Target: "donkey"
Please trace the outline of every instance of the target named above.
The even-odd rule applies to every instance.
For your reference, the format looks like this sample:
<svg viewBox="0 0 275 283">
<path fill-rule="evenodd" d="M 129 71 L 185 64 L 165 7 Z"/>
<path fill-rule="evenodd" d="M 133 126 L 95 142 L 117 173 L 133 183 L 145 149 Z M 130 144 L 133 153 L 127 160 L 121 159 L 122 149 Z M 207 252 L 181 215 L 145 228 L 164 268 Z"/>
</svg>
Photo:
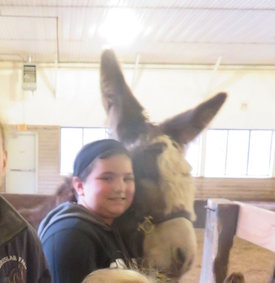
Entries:
<svg viewBox="0 0 275 283">
<path fill-rule="evenodd" d="M 151 268 L 155 269 L 166 278 L 178 278 L 190 269 L 196 252 L 196 237 L 192 222 L 195 220 L 194 205 L 195 188 L 190 172 L 190 166 L 184 159 L 182 155 L 183 146 L 196 137 L 208 124 L 213 118 L 226 100 L 226 93 L 220 93 L 195 108 L 178 115 L 163 122 L 158 125 L 151 123 L 144 109 L 134 96 L 125 80 L 117 58 L 112 50 L 106 50 L 102 53 L 100 68 L 100 81 L 103 105 L 107 114 L 111 137 L 120 141 L 131 151 L 136 182 L 136 194 L 132 205 L 128 211 L 121 217 L 117 221 L 126 245 L 132 256 L 136 259 L 140 268 Z"/>
</svg>

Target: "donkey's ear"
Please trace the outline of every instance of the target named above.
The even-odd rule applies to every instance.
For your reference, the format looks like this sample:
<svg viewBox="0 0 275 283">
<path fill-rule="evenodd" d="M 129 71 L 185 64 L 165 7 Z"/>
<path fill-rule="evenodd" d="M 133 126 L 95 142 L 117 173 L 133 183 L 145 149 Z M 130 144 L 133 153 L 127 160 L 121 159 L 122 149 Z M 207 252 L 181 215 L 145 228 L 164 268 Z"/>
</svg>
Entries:
<svg viewBox="0 0 275 283">
<path fill-rule="evenodd" d="M 145 125 L 146 119 L 143 113 L 143 108 L 135 98 L 130 89 L 126 83 L 120 67 L 113 50 L 105 50 L 102 54 L 101 59 L 100 72 L 100 80 L 103 104 L 108 116 L 108 121 L 112 131 L 112 136 L 126 143 L 134 141 L 138 136 L 140 134 L 145 131 Z"/>
<path fill-rule="evenodd" d="M 220 93 L 215 96 L 207 101 L 202 103 L 193 109 L 187 111 L 172 118 L 167 120 L 160 124 L 160 127 L 163 133 L 171 137 L 177 142 L 181 144 L 186 144 L 195 138 L 208 124 L 212 120 L 223 104 L 226 99 L 227 95 L 226 93 Z"/>
</svg>

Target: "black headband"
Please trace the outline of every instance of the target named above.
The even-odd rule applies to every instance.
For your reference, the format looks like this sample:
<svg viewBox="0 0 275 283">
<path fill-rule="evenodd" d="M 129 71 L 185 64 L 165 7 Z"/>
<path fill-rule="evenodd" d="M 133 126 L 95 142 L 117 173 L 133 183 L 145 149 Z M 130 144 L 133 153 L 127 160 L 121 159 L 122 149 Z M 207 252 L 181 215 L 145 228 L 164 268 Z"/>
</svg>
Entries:
<svg viewBox="0 0 275 283">
<path fill-rule="evenodd" d="M 100 140 L 84 145 L 77 155 L 74 162 L 73 175 L 73 176 L 77 176 L 79 177 L 82 172 L 88 167 L 90 163 L 96 159 L 98 157 L 108 152 L 112 152 L 115 151 L 123 153 L 129 155 L 129 154 L 125 147 L 119 142 L 115 140 L 111 139 L 102 139 L 104 140 Z"/>
</svg>

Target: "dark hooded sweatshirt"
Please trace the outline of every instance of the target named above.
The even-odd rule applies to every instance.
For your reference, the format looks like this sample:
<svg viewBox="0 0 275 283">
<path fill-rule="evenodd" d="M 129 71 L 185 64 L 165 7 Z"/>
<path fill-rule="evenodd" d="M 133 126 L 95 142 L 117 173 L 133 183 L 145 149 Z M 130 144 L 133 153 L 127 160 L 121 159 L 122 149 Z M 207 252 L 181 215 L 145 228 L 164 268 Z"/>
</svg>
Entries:
<svg viewBox="0 0 275 283">
<path fill-rule="evenodd" d="M 11 282 L 22 283 L 51 283 L 50 273 L 42 250 L 41 244 L 34 229 L 17 212 L 5 199 L 0 196 L 0 283 L 7 283 Z"/>
<path fill-rule="evenodd" d="M 39 226 L 38 233 L 42 243 L 43 249 L 49 265 L 54 283 L 79 283 L 92 271 L 101 268 L 105 268 L 113 266 L 125 267 L 125 264 L 128 260 L 124 246 L 115 228 L 104 223 L 102 219 L 96 215 L 92 213 L 82 206 L 71 202 L 67 202 L 62 204 L 50 212 L 44 219 Z"/>
</svg>

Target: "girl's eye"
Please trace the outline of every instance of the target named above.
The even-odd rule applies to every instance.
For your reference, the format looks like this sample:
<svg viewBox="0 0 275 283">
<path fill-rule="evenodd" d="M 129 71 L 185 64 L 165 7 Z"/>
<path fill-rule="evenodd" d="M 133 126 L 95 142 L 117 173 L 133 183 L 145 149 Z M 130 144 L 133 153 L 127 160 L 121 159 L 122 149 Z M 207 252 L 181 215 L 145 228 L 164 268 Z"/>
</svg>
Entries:
<svg viewBox="0 0 275 283">
<path fill-rule="evenodd" d="M 112 177 L 108 176 L 103 176 L 99 178 L 100 180 L 107 181 L 111 181 L 112 179 Z"/>
<path fill-rule="evenodd" d="M 124 180 L 126 182 L 134 182 L 134 177 L 130 176 L 132 177 L 125 177 Z"/>
</svg>

